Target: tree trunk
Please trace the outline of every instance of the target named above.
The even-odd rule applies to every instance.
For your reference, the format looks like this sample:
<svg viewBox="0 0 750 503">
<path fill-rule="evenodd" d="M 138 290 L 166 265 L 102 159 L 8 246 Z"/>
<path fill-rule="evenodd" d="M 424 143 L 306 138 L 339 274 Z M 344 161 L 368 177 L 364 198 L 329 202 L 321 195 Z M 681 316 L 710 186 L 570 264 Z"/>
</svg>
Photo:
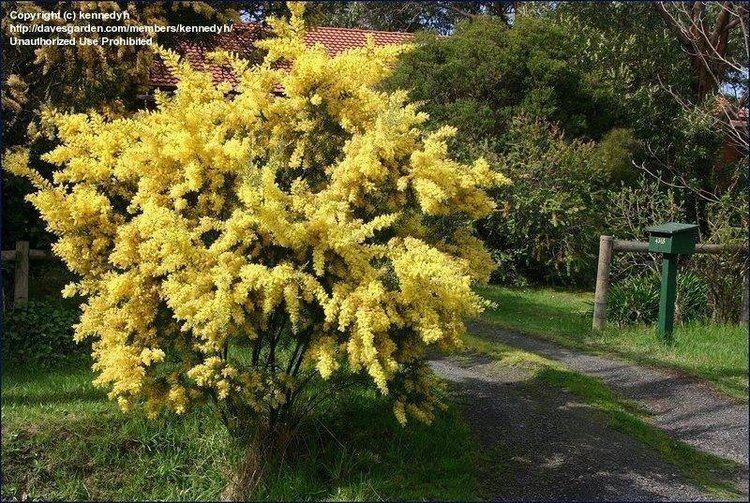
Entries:
<svg viewBox="0 0 750 503">
<path fill-rule="evenodd" d="M 252 498 L 257 489 L 268 466 L 268 461 L 265 457 L 266 451 L 257 445 L 251 445 L 246 449 L 245 454 L 231 481 L 222 493 L 221 498 L 222 501 L 245 501 Z"/>
<path fill-rule="evenodd" d="M 691 62 L 696 78 L 695 91 L 698 103 L 702 103 L 706 97 L 712 94 L 717 89 L 718 84 L 710 71 L 699 57 L 695 56 L 691 58 Z"/>
<path fill-rule="evenodd" d="M 733 9 L 732 2 L 724 2 L 720 4 L 721 10 L 714 21 L 709 25 L 706 6 L 707 2 L 692 2 L 692 6 L 685 10 L 676 12 L 667 7 L 668 3 L 660 2 L 654 5 L 687 54 L 695 77 L 695 84 L 693 88 L 696 96 L 696 103 L 702 103 L 706 97 L 710 96 L 718 90 L 727 69 L 727 49 L 730 31 L 736 26 L 736 19 L 731 20 Z"/>
<path fill-rule="evenodd" d="M 256 499 L 256 493 L 265 476 L 271 469 L 275 469 L 284 458 L 293 436 L 291 429 L 285 425 L 278 425 L 266 428 L 253 439 L 246 448 L 245 453 L 232 479 L 221 495 L 221 501 L 244 501 Z"/>
</svg>

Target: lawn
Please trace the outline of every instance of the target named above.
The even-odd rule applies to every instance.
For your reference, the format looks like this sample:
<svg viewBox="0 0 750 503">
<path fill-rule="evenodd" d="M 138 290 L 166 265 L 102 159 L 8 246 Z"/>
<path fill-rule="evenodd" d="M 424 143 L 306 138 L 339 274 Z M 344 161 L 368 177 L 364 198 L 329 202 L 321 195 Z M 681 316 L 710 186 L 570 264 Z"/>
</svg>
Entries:
<svg viewBox="0 0 750 503">
<path fill-rule="evenodd" d="M 151 420 L 137 413 L 123 414 L 90 384 L 92 376 L 86 363 L 54 369 L 32 368 L 4 370 L 2 389 L 2 499 L 123 500 L 217 500 L 242 452 L 208 410 Z M 277 500 L 327 499 L 332 500 L 426 499 L 473 500 L 477 493 L 477 470 L 478 448 L 471 439 L 470 430 L 452 407 L 430 426 L 414 424 L 401 428 L 382 399 L 371 392 L 360 389 L 342 394 L 329 409 L 315 413 L 306 430 L 307 450 L 291 464 L 280 465 L 259 490 L 256 499 Z"/>
<path fill-rule="evenodd" d="M 748 334 L 747 327 L 736 325 L 689 324 L 676 327 L 673 347 L 665 346 L 656 336 L 654 327 L 641 325 L 625 327 L 609 326 L 599 333 L 592 332 L 590 312 L 593 295 L 589 293 L 563 291 L 552 289 L 519 289 L 495 286 L 488 286 L 479 289 L 480 294 L 496 303 L 496 307 L 487 310 L 483 316 L 487 320 L 506 328 L 542 337 L 576 349 L 609 352 L 638 362 L 671 368 L 690 375 L 701 377 L 723 392 L 746 401 L 748 397 Z"/>
</svg>

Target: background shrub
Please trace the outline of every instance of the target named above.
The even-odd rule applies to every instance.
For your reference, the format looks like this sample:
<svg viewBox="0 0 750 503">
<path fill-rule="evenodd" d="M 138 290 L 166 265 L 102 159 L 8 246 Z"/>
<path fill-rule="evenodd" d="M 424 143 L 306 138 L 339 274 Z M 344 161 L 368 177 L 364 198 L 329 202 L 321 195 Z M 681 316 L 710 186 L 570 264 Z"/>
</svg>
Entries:
<svg viewBox="0 0 750 503">
<path fill-rule="evenodd" d="M 707 302 L 708 296 L 708 284 L 705 277 L 695 272 L 689 271 L 678 273 L 677 284 L 676 313 L 676 320 L 684 322 L 699 320 L 705 320 L 709 315 L 709 307 Z"/>
<path fill-rule="evenodd" d="M 725 194 L 707 206 L 707 233 L 701 238 L 705 242 L 719 243 L 733 246 L 734 250 L 718 255 L 696 255 L 691 262 L 692 267 L 706 278 L 709 288 L 708 303 L 712 311 L 712 319 L 720 323 L 735 322 L 739 321 L 742 308 L 741 301 L 745 276 L 748 272 L 747 252 L 742 250 L 741 245 L 747 241 L 748 229 L 748 202 L 746 189 L 747 183 L 747 164 L 737 163 L 734 176 L 736 189 Z"/>
<path fill-rule="evenodd" d="M 649 324 L 657 322 L 660 292 L 660 276 L 647 271 L 645 274 L 633 275 L 614 283 L 610 291 L 608 302 L 608 319 L 612 322 L 620 325 L 635 324 Z M 708 285 L 704 277 L 694 272 L 681 272 L 678 277 L 675 321 L 679 323 L 708 318 L 709 310 L 707 302 L 708 294 Z"/>
<path fill-rule="evenodd" d="M 36 363 L 49 364 L 82 357 L 90 352 L 90 344 L 76 344 L 73 339 L 73 326 L 78 320 L 80 313 L 79 308 L 59 300 L 33 300 L 25 305 L 17 306 L 6 311 L 4 315 L 2 345 L 4 362 L 21 363 Z"/>
<path fill-rule="evenodd" d="M 424 102 L 432 124 L 451 124 L 459 129 L 459 137 L 466 142 L 500 138 L 510 127 L 514 117 L 524 115 L 557 123 L 566 134 L 598 139 L 617 122 L 612 115 L 614 97 L 594 81 L 587 80 L 586 73 L 578 69 L 575 60 L 580 49 L 565 28 L 547 19 L 517 16 L 512 28 L 498 18 L 484 17 L 460 23 L 450 38 L 424 34 L 420 40 L 419 49 L 403 55 L 387 86 L 410 90 L 411 100 Z"/>
<path fill-rule="evenodd" d="M 710 196 L 711 200 L 703 201 L 703 212 L 708 216 L 702 220 L 697 220 L 685 200 L 685 192 L 666 188 L 657 181 L 644 176 L 631 185 L 608 191 L 604 233 L 612 235 L 618 239 L 647 240 L 646 227 L 669 221 L 698 222 L 700 229 L 699 242 L 721 244 L 729 246 L 727 252 L 717 255 L 697 254 L 680 263 L 679 281 L 688 283 L 690 277 L 699 277 L 693 283 L 699 290 L 695 294 L 699 299 L 699 311 L 719 323 L 738 322 L 740 317 L 743 282 L 746 271 L 746 255 L 740 247 L 746 241 L 748 225 L 747 206 L 747 194 L 741 189 L 746 183 L 745 167 L 730 166 L 732 185 L 723 196 Z M 652 276 L 658 282 L 662 260 L 658 254 L 632 253 L 614 253 L 612 266 L 614 296 L 619 285 L 630 285 L 630 277 Z M 626 310 L 619 315 L 623 321 L 633 316 L 638 317 L 635 312 Z M 685 310 L 689 318 L 695 310 L 690 307 L 692 300 L 687 298 Z M 676 315 L 680 315 L 680 304 L 679 300 Z"/>
<path fill-rule="evenodd" d="M 417 48 L 402 57 L 389 86 L 406 89 L 430 116 L 430 125 L 450 124 L 458 128 L 459 149 L 483 156 L 515 183 L 494 193 L 497 210 L 483 223 L 482 236 L 498 265 L 491 281 L 508 285 L 545 284 L 591 288 L 595 273 L 599 234 L 608 234 L 620 239 L 645 240 L 647 226 L 670 221 L 696 222 L 701 229 L 700 242 L 729 243 L 718 232 L 727 228 L 738 229 L 746 241 L 747 218 L 731 212 L 731 202 L 744 211 L 747 157 L 744 150 L 737 169 L 728 164 L 726 137 L 713 116 L 716 100 L 704 100 L 699 108 L 684 105 L 695 101 L 690 65 L 676 39 L 665 29 L 660 15 L 648 6 L 614 4 L 541 8 L 535 5 L 519 8 L 512 23 L 482 17 L 460 23 L 451 37 L 424 36 Z M 695 271 L 704 270 L 711 289 L 709 300 L 715 320 L 731 320 L 738 311 L 741 264 L 734 260 L 701 257 L 686 264 Z M 659 270 L 659 257 L 647 254 L 616 254 L 613 270 L 617 279 Z M 631 61 L 643 62 L 635 69 Z"/>
<path fill-rule="evenodd" d="M 645 275 L 632 276 L 613 284 L 610 291 L 607 308 L 608 320 L 621 325 L 643 323 L 649 323 L 657 319 L 658 313 L 659 291 L 659 280 L 654 274 L 643 274 Z"/>
<path fill-rule="evenodd" d="M 598 240 L 604 225 L 603 214 L 611 173 L 602 167 L 601 150 L 594 142 L 567 138 L 556 124 L 523 116 L 513 119 L 510 129 L 497 144 L 488 144 L 483 154 L 499 170 L 512 180 L 512 185 L 498 188 L 493 195 L 498 206 L 489 217 L 480 224 L 480 233 L 498 264 L 492 281 L 509 284 L 539 283 L 554 284 L 589 284 L 593 282 Z M 607 154 L 610 158 L 618 155 L 627 156 L 627 144 L 621 148 L 607 148 Z M 613 138 L 610 142 L 610 147 L 617 141 Z"/>
</svg>

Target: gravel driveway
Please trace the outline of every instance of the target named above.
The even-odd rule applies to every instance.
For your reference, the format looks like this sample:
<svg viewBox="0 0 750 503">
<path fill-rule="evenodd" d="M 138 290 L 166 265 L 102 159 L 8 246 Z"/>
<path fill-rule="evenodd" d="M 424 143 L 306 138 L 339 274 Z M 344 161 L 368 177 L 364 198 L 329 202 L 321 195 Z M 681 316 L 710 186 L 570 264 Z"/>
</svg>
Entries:
<svg viewBox="0 0 750 503">
<path fill-rule="evenodd" d="M 507 460 L 502 466 L 490 465 L 485 476 L 486 498 L 493 499 L 555 500 L 675 500 L 675 501 L 716 499 L 683 479 L 678 469 L 662 460 L 656 452 L 633 438 L 609 427 L 607 418 L 600 412 L 589 407 L 572 394 L 530 378 L 529 372 L 483 357 L 437 357 L 430 362 L 436 373 L 451 381 L 474 433 L 493 459 Z M 672 436 L 697 448 L 740 463 L 745 469 L 736 482 L 747 496 L 748 428 L 748 407 L 718 393 L 694 379 L 612 358 L 577 353 L 549 342 L 506 331 L 487 323 L 475 322 L 469 328 L 478 335 L 559 361 L 575 371 L 597 377 L 622 396 L 632 400 L 654 414 L 647 418 Z"/>
<path fill-rule="evenodd" d="M 623 397 L 633 400 L 653 414 L 650 418 L 654 424 L 665 430 L 674 438 L 687 443 L 698 449 L 748 466 L 748 405 L 721 394 L 697 379 L 660 369 L 638 365 L 619 359 L 579 353 L 550 342 L 501 329 L 489 323 L 474 322 L 469 325 L 472 332 L 485 338 L 559 361 L 571 369 L 598 378 Z"/>
</svg>

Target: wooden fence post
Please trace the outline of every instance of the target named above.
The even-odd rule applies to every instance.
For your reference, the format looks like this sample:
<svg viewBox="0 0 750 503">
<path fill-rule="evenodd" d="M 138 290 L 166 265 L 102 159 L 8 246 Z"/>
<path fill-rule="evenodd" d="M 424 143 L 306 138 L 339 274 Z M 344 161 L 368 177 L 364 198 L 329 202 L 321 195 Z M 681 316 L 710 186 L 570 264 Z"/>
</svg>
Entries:
<svg viewBox="0 0 750 503">
<path fill-rule="evenodd" d="M 19 241 L 16 243 L 15 264 L 14 291 L 14 305 L 19 305 L 26 304 L 28 300 L 29 259 L 29 241 Z"/>
<path fill-rule="evenodd" d="M 613 237 L 602 235 L 600 239 L 596 286 L 594 301 L 594 311 L 592 325 L 593 329 L 599 330 L 604 327 L 606 319 L 606 309 L 609 286 L 609 279 L 611 260 L 613 248 Z"/>
</svg>

